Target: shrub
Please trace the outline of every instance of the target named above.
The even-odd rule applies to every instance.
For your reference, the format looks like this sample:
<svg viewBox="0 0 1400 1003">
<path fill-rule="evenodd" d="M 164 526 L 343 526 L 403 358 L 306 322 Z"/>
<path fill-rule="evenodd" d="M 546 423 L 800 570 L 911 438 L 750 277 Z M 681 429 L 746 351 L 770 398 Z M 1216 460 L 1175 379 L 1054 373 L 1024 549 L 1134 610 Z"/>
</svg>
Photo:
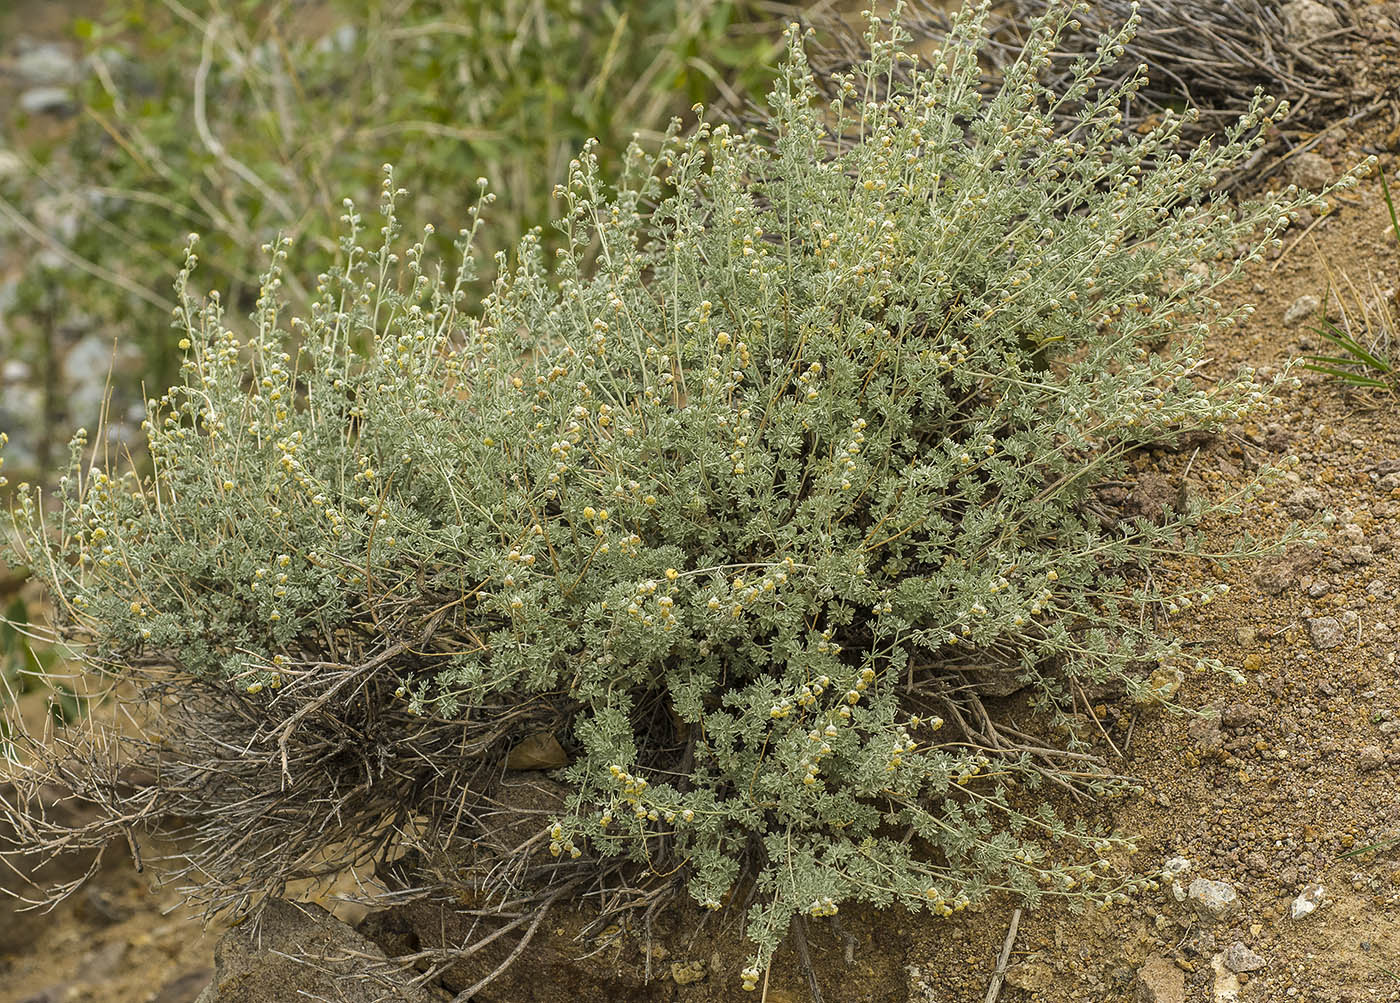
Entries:
<svg viewBox="0 0 1400 1003">
<path fill-rule="evenodd" d="M 719 909 L 749 880 L 750 989 L 795 915 L 829 916 L 852 900 L 950 913 L 997 890 L 1117 902 L 1147 879 L 1113 872 L 1106 853 L 1122 842 L 1057 818 L 1042 783 L 1103 795 L 1124 787 L 1010 731 L 979 699 L 975 681 L 1011 675 L 1050 719 L 1064 721 L 1076 687 L 1117 680 L 1142 702 L 1169 698 L 1181 670 L 1211 667 L 1153 629 L 1165 612 L 1214 598 L 1225 586 L 1206 579 L 1172 592 L 1146 574 L 1167 553 L 1201 554 L 1193 527 L 1209 513 L 1232 513 L 1252 491 L 1151 519 L 1107 518 L 1094 486 L 1125 476 L 1132 452 L 1269 409 L 1274 383 L 1205 373 L 1203 337 L 1237 319 L 1211 293 L 1316 196 L 1293 191 L 1235 208 L 1210 192 L 1217 174 L 1246 157 L 1278 109 L 1261 96 L 1217 144 L 1175 155 L 1179 118 L 1125 137 L 1116 110 L 1141 77 L 1096 93 L 1093 79 L 1120 54 L 1132 21 L 1078 64 L 1068 92 L 1037 83 L 1072 11 L 1053 7 L 990 100 L 976 90 L 985 6 L 961 17 L 941 54 L 917 69 L 898 28 L 870 27 L 870 58 L 828 107 L 816 102 L 799 32 L 791 32 L 765 130 L 742 134 L 704 120 L 651 153 L 633 143 L 612 195 L 588 143 L 561 184 L 564 245 L 550 269 L 538 232 L 527 235 L 478 306 L 466 300 L 484 193 L 458 240 L 465 263 L 450 282 L 396 222 L 401 192 L 386 168 L 378 240 L 349 205 L 338 265 L 315 279 L 309 313 L 285 317 L 288 241 L 275 243 L 250 330 L 241 336 L 218 298 L 192 298 L 193 240 L 177 287 L 184 382 L 147 405 L 152 478 L 93 464 L 81 433 L 52 520 L 28 493 L 15 512 L 26 559 L 50 583 L 68 636 L 87 638 L 92 662 L 147 684 L 160 737 L 128 740 L 135 756 L 160 762 L 161 780 L 132 794 L 95 767 L 69 771 L 120 827 L 164 813 L 200 820 L 187 866 L 214 905 L 245 906 L 320 868 L 315 851 L 381 854 L 389 827 L 415 818 L 439 883 L 480 886 L 546 907 L 585 879 L 636 889 L 682 881 L 696 902 Z M 508 749 L 542 730 L 565 746 L 567 788 L 547 826 L 501 857 L 479 844 Z M 1052 116 L 1062 101 L 1084 102 L 1079 128 L 1057 133 Z M 1220 562 L 1259 551 L 1246 535 Z"/>
</svg>

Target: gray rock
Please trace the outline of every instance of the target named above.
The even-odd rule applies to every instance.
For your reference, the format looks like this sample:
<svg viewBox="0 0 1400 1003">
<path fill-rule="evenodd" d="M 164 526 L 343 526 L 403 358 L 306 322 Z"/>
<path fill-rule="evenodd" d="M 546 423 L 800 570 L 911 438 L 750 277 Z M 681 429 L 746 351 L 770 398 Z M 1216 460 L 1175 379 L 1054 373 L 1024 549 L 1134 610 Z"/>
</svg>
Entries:
<svg viewBox="0 0 1400 1003">
<path fill-rule="evenodd" d="M 1254 722 L 1262 713 L 1260 709 L 1246 702 L 1238 702 L 1227 706 L 1221 715 L 1221 723 L 1226 727 L 1234 729 L 1245 727 Z"/>
<path fill-rule="evenodd" d="M 31 115 L 50 115 L 58 117 L 70 115 L 77 111 L 77 103 L 71 90 L 65 87 L 45 86 L 28 89 L 19 96 L 18 105 L 22 112 Z"/>
<path fill-rule="evenodd" d="M 1368 566 L 1374 562 L 1374 551 L 1370 546 L 1362 545 L 1354 545 L 1346 548 L 1341 557 L 1342 562 L 1349 566 Z"/>
<path fill-rule="evenodd" d="M 1188 494 L 1185 482 L 1160 472 L 1148 471 L 1141 475 L 1129 494 L 1127 508 L 1129 514 L 1142 516 L 1159 525 L 1163 524 L 1169 510 L 1181 511 L 1187 506 Z"/>
<path fill-rule="evenodd" d="M 1169 877 L 1175 877 L 1184 874 L 1192 868 L 1192 863 L 1188 858 L 1178 855 L 1166 859 L 1163 866 L 1163 874 Z"/>
<path fill-rule="evenodd" d="M 127 376 L 139 370 L 140 358 L 132 349 L 123 346 L 115 349 L 110 338 L 101 334 L 93 333 L 80 338 L 64 358 L 61 370 L 70 424 L 93 427 L 100 416 L 102 405 L 108 394 L 110 372 L 112 385 L 121 385 Z"/>
<path fill-rule="evenodd" d="M 1167 883 L 1173 898 L 1178 902 L 1184 902 L 1187 897 L 1187 892 L 1178 879 L 1192 868 L 1191 860 L 1182 856 L 1174 856 L 1166 860 L 1163 866 L 1162 873 L 1163 878 Z"/>
<path fill-rule="evenodd" d="M 1290 494 L 1284 501 L 1284 505 L 1289 514 L 1297 518 L 1304 518 L 1313 514 L 1325 505 L 1325 497 L 1319 489 L 1313 486 L 1305 486 L 1299 488 Z"/>
<path fill-rule="evenodd" d="M 1314 191 L 1322 189 L 1334 180 L 1335 172 L 1328 161 L 1319 154 L 1308 152 L 1297 155 L 1292 160 L 1289 172 L 1290 180 L 1302 188 Z"/>
<path fill-rule="evenodd" d="M 1056 983 L 1057 979 L 1054 969 L 1049 963 L 1035 958 L 1030 958 L 1008 968 L 1006 972 L 1006 984 L 1027 993 L 1038 994 L 1050 988 Z"/>
<path fill-rule="evenodd" d="M 275 900 L 268 905 L 254 931 L 251 924 L 236 928 L 224 935 L 215 947 L 213 978 L 195 1003 L 280 1003 L 296 999 L 332 999 L 352 1003 L 374 1003 L 387 998 L 413 1003 L 436 1003 L 447 996 L 424 989 L 411 989 L 406 976 L 395 978 L 390 967 L 384 966 L 384 980 L 355 977 L 366 974 L 370 963 L 387 960 L 382 950 L 319 906 Z"/>
<path fill-rule="evenodd" d="M 1345 641 L 1345 633 L 1341 623 L 1336 617 L 1314 617 L 1306 620 L 1305 624 L 1311 641 L 1314 647 L 1320 650 L 1324 650 L 1340 646 Z"/>
<path fill-rule="evenodd" d="M 1384 750 L 1378 745 L 1367 745 L 1360 750 L 1357 765 L 1360 772 L 1368 772 L 1376 770 L 1385 765 L 1386 759 Z"/>
<path fill-rule="evenodd" d="M 1200 716 L 1193 718 L 1187 728 L 1188 735 L 1197 746 L 1206 751 L 1218 749 L 1222 746 L 1224 738 L 1221 731 L 1222 723 L 1222 714 L 1216 706 L 1204 710 Z"/>
<path fill-rule="evenodd" d="M 1240 942 L 1235 942 L 1226 951 L 1224 955 L 1224 965 L 1234 972 L 1251 972 L 1261 970 L 1267 966 L 1267 960 L 1254 952 L 1246 945 Z"/>
<path fill-rule="evenodd" d="M 975 691 L 980 695 L 993 698 L 1002 698 L 1010 696 L 1024 689 L 1026 684 L 1018 678 L 1014 671 L 976 669 L 965 672 Z"/>
<path fill-rule="evenodd" d="M 72 84 L 79 79 L 79 63 L 67 46 L 51 42 L 27 45 L 14 62 L 15 72 L 22 82 L 29 85 L 46 86 Z"/>
<path fill-rule="evenodd" d="M 1331 8 L 1317 0 L 1291 0 L 1282 7 L 1281 12 L 1286 37 L 1291 41 L 1302 45 L 1312 41 L 1320 36 L 1336 30 L 1341 26 L 1336 14 Z"/>
<path fill-rule="evenodd" d="M 201 968 L 186 972 L 166 983 L 149 1003 L 195 1003 L 202 990 L 209 985 L 213 974 L 212 969 Z"/>
<path fill-rule="evenodd" d="M 1295 327 L 1308 319 L 1317 312 L 1321 305 L 1319 297 L 1309 294 L 1304 294 L 1295 299 L 1285 312 L 1283 320 L 1286 327 Z"/>
<path fill-rule="evenodd" d="M 1227 882 L 1197 878 L 1191 882 L 1188 891 L 1188 896 L 1198 915 L 1203 920 L 1210 922 L 1225 920 L 1234 915 L 1240 908 L 1239 897 L 1234 887 Z"/>
</svg>

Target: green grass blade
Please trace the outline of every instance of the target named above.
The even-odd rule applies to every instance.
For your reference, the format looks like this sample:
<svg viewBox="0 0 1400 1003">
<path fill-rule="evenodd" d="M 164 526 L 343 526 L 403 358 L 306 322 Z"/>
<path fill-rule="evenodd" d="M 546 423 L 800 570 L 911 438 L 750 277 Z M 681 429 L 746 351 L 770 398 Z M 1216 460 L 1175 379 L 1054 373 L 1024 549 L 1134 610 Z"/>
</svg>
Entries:
<svg viewBox="0 0 1400 1003">
<path fill-rule="evenodd" d="M 1327 327 L 1318 327 L 1313 329 L 1316 333 L 1345 351 L 1353 358 L 1347 361 L 1355 361 L 1387 374 L 1393 372 L 1393 366 L 1388 360 L 1376 355 L 1342 332 L 1329 322 L 1325 322 Z"/>
<path fill-rule="evenodd" d="M 1384 200 L 1388 209 L 1392 224 L 1392 228 L 1398 242 L 1400 242 L 1400 217 L 1397 213 L 1396 206 L 1390 191 L 1384 170 L 1380 170 L 1380 177 Z"/>
<path fill-rule="evenodd" d="M 1302 368 L 1321 373 L 1355 385 L 1383 389 L 1390 387 L 1390 383 L 1384 380 L 1366 376 L 1350 371 L 1328 366 L 1304 363 Z"/>
</svg>

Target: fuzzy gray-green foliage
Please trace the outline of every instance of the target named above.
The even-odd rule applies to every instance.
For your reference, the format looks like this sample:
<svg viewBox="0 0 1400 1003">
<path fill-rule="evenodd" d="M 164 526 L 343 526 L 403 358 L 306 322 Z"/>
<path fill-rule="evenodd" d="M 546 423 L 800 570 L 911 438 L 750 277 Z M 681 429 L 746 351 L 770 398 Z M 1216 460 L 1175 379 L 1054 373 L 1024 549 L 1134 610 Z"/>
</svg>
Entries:
<svg viewBox="0 0 1400 1003">
<path fill-rule="evenodd" d="M 382 699 L 469 727 L 541 694 L 569 708 L 572 794 L 549 836 L 559 859 L 626 856 L 657 874 L 679 868 L 695 900 L 718 909 L 747 870 L 757 880 L 750 989 L 796 912 L 828 916 L 849 900 L 950 912 L 995 889 L 1118 900 L 1137 880 L 1110 876 L 1097 852 L 1072 859 L 1046 848 L 1066 837 L 1103 850 L 1029 794 L 1048 766 L 972 748 L 940 718 L 961 669 L 1017 673 L 1051 713 L 1066 681 L 1125 680 L 1140 699 L 1154 698 L 1139 666 L 1170 671 L 1197 663 L 1153 632 L 1148 607 L 1215 596 L 1215 582 L 1164 596 L 1140 572 L 1165 554 L 1192 549 L 1201 504 L 1165 520 L 1106 522 L 1091 510 L 1093 484 L 1123 476 L 1129 451 L 1267 410 L 1271 391 L 1248 372 L 1215 381 L 1202 373 L 1203 337 L 1236 319 L 1211 297 L 1246 239 L 1256 254 L 1312 196 L 1293 192 L 1235 209 L 1211 193 L 1214 176 L 1243 160 L 1272 112 L 1262 96 L 1232 133 L 1184 158 L 1173 153 L 1179 119 L 1132 137 L 1119 130 L 1120 91 L 1095 92 L 1093 76 L 1118 56 L 1131 23 L 1079 67 L 1070 93 L 1046 93 L 1036 80 L 1073 11 L 1053 7 L 991 100 L 977 93 L 982 7 L 962 16 L 940 55 L 916 68 L 898 30 L 870 30 L 871 60 L 832 107 L 820 107 L 794 30 L 764 132 L 744 135 L 702 121 L 652 154 L 635 145 L 611 194 L 586 147 L 562 187 L 566 247 L 551 266 L 530 234 L 480 305 L 464 303 L 470 256 L 455 287 L 398 236 L 393 179 L 386 175 L 383 239 L 362 246 L 361 216 L 347 207 L 341 265 L 320 279 L 309 317 L 278 312 L 286 250 L 276 247 L 251 332 L 183 293 L 176 321 L 188 348 L 184 383 L 150 404 L 151 479 L 75 463 L 46 532 L 31 502 L 16 511 L 32 562 L 103 665 L 159 660 L 263 702 L 269 721 L 288 722 L 314 696 L 316 676 L 351 650 L 396 652 L 372 666 Z M 1083 103 L 1078 128 L 1056 132 L 1052 113 L 1064 102 Z M 428 650 L 392 648 L 423 635 Z"/>
</svg>

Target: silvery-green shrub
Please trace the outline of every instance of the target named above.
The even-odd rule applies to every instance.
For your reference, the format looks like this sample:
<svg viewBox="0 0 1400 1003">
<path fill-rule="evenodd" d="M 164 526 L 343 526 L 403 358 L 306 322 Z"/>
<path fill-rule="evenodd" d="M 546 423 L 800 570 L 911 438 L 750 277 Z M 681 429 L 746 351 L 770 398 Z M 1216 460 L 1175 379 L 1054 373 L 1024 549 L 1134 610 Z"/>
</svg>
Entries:
<svg viewBox="0 0 1400 1003">
<path fill-rule="evenodd" d="M 1245 159 L 1277 110 L 1261 95 L 1234 129 L 1185 157 L 1174 153 L 1178 117 L 1137 136 L 1119 130 L 1120 91 L 1097 92 L 1093 77 L 1117 57 L 1132 23 L 1079 66 L 1069 92 L 1047 93 L 1037 77 L 1074 12 L 1059 5 L 1031 29 L 1024 54 L 991 100 L 976 88 L 984 6 L 962 16 L 940 53 L 918 60 L 897 29 L 870 29 L 871 60 L 830 106 L 818 103 L 795 29 L 764 130 L 744 134 L 704 120 L 650 152 L 634 144 L 613 190 L 585 146 L 563 184 L 565 247 L 551 263 L 529 233 L 481 303 L 465 302 L 474 225 L 460 235 L 464 264 L 453 278 L 398 232 L 398 192 L 387 169 L 379 239 L 348 204 L 340 266 L 319 278 L 308 316 L 283 316 L 279 289 L 292 262 L 277 244 L 250 327 L 186 293 L 194 243 L 179 281 L 183 383 L 149 402 L 150 477 L 91 462 L 82 437 L 52 518 L 27 495 L 16 510 L 26 560 L 49 582 L 68 633 L 85 637 L 102 666 L 160 662 L 253 701 L 274 728 L 290 727 L 318 694 L 317 677 L 352 649 L 383 653 L 355 685 L 364 697 L 469 728 L 542 696 L 567 711 L 570 794 L 547 836 L 560 868 L 627 857 L 644 881 L 683 877 L 694 900 L 714 909 L 750 888 L 751 989 L 795 914 L 826 916 L 852 900 L 947 914 L 996 890 L 1120 901 L 1140 880 L 1106 870 L 1104 840 L 1057 819 L 1039 785 L 1059 768 L 1021 748 L 980 748 L 957 723 L 968 672 L 1014 674 L 1049 716 L 1064 711 L 1066 686 L 1120 680 L 1138 700 L 1154 699 L 1163 674 L 1201 665 L 1153 627 L 1164 609 L 1217 596 L 1215 580 L 1164 592 L 1144 572 L 1167 554 L 1199 552 L 1199 519 L 1237 506 L 1250 491 L 1153 520 L 1104 518 L 1094 486 L 1126 476 L 1132 452 L 1266 412 L 1276 380 L 1206 375 L 1203 339 L 1240 318 L 1215 292 L 1316 197 L 1292 191 L 1237 207 L 1212 192 L 1215 176 Z M 1051 113 L 1070 104 L 1081 109 L 1073 131 L 1055 130 Z M 1081 791 L 1104 793 L 1113 781 L 1077 778 Z"/>
</svg>

